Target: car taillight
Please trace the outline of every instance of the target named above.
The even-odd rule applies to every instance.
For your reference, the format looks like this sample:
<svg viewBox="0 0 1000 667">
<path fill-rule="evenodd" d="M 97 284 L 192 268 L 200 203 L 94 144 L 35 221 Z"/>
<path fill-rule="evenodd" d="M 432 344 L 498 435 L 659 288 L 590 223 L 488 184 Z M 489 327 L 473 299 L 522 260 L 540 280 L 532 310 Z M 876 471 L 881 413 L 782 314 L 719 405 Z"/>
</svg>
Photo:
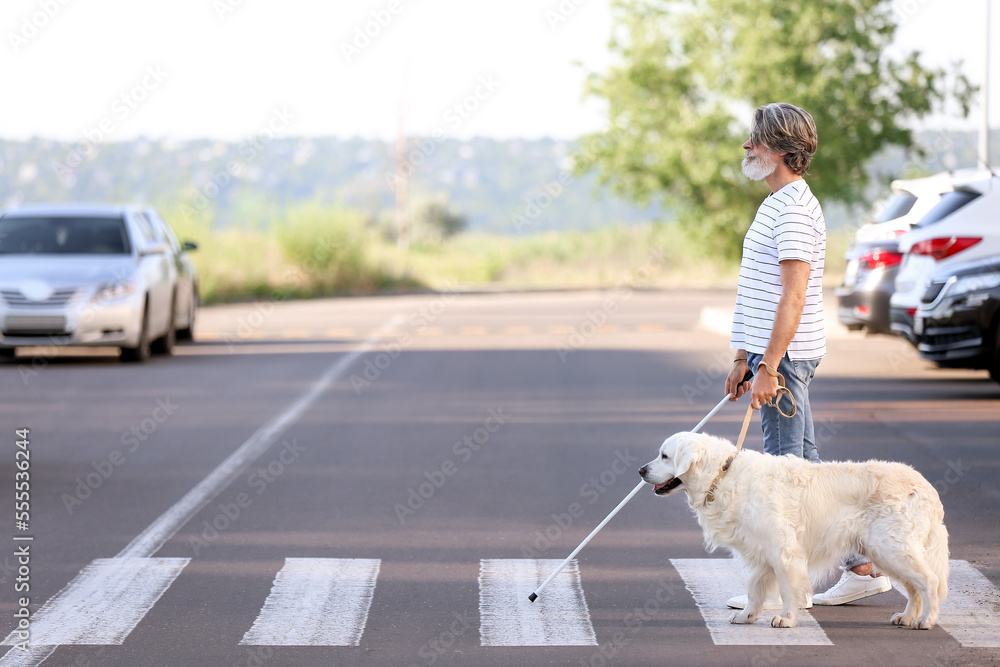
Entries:
<svg viewBox="0 0 1000 667">
<path fill-rule="evenodd" d="M 980 242 L 983 238 L 975 237 L 944 237 L 921 241 L 913 245 L 910 251 L 912 254 L 929 256 L 936 260 L 940 260 L 954 255 Z"/>
<path fill-rule="evenodd" d="M 867 252 L 859 258 L 859 263 L 866 264 L 869 269 L 883 268 L 898 265 L 902 260 L 903 254 L 895 251 L 879 250 Z"/>
</svg>

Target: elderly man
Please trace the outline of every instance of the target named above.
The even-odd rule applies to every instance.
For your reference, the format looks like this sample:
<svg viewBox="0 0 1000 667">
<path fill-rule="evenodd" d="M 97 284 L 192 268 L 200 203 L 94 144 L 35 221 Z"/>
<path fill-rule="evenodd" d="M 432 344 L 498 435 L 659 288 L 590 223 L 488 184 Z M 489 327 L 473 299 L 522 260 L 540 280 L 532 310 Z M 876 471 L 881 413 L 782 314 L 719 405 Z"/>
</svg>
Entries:
<svg viewBox="0 0 1000 667">
<path fill-rule="evenodd" d="M 765 180 L 771 191 L 760 206 L 744 240 L 731 340 L 736 357 L 724 388 L 736 399 L 749 391 L 752 408 L 760 410 L 765 452 L 776 455 L 792 454 L 819 463 L 808 390 L 820 360 L 826 354 L 822 285 L 826 240 L 825 222 L 820 204 L 803 178 L 817 148 L 817 133 L 811 114 L 788 103 L 772 103 L 756 109 L 748 142 L 744 142 L 743 174 L 753 180 Z M 842 604 L 891 589 L 888 578 L 876 572 L 868 560 L 854 554 L 846 559 L 842 578 L 827 592 L 813 596 L 814 604 Z M 778 374 L 782 374 L 798 408 L 791 417 L 784 417 L 777 408 Z M 729 607 L 745 608 L 747 595 L 729 599 Z M 764 608 L 781 608 L 780 601 L 768 601 Z M 742 382 L 748 368 L 753 374 L 753 381 Z M 790 402 L 782 398 L 785 413 L 790 412 Z"/>
</svg>

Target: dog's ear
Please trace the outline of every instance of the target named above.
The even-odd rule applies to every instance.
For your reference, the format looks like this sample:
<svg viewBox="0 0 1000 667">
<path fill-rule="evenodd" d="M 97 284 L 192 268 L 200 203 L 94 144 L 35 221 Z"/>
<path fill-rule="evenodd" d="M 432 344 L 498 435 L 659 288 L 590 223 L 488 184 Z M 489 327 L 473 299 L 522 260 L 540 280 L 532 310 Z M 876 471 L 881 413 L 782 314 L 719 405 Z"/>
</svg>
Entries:
<svg viewBox="0 0 1000 667">
<path fill-rule="evenodd" d="M 679 434 L 674 457 L 674 477 L 680 477 L 693 467 L 700 460 L 703 449 L 700 438 L 697 434 L 692 433 Z"/>
</svg>

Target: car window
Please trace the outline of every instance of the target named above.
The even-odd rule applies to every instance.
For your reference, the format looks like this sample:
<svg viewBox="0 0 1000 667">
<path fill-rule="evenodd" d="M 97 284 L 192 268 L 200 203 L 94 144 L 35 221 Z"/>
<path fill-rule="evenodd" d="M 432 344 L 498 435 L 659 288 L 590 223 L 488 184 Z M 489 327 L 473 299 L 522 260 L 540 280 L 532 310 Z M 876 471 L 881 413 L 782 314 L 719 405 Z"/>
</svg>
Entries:
<svg viewBox="0 0 1000 667">
<path fill-rule="evenodd" d="M 943 194 L 939 202 L 931 209 L 916 223 L 915 227 L 925 227 L 936 223 L 955 212 L 980 196 L 979 193 L 964 191 L 954 191 Z"/>
<path fill-rule="evenodd" d="M 152 224 L 148 218 L 142 213 L 137 212 L 132 214 L 137 224 L 141 239 L 146 244 L 154 243 L 159 240 L 159 235 L 155 232 Z"/>
<path fill-rule="evenodd" d="M 175 255 L 181 252 L 180 245 L 175 235 L 169 225 L 155 213 L 151 213 L 148 217 L 152 220 L 159 231 L 162 237 L 166 239 Z"/>
<path fill-rule="evenodd" d="M 123 219 L 119 217 L 27 216 L 11 215 L 0 218 L 0 254 L 130 254 L 131 248 Z"/>
<path fill-rule="evenodd" d="M 917 200 L 915 196 L 907 192 L 896 192 L 891 195 L 883 207 L 874 217 L 873 222 L 877 223 L 881 223 L 896 219 L 905 215 L 910 211 Z"/>
</svg>

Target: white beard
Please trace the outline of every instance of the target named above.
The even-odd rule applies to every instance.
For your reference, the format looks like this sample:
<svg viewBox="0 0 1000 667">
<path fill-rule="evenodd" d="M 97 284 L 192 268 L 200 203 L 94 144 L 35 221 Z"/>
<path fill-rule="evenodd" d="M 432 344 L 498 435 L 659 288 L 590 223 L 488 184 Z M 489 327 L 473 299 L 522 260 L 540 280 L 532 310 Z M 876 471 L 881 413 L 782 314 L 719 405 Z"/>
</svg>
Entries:
<svg viewBox="0 0 1000 667">
<path fill-rule="evenodd" d="M 771 175 L 777 167 L 777 163 L 770 160 L 766 160 L 761 157 L 756 157 L 748 153 L 741 165 L 744 176 L 751 180 L 758 181 L 762 180 Z M 766 154 L 770 157 L 770 152 Z"/>
</svg>

